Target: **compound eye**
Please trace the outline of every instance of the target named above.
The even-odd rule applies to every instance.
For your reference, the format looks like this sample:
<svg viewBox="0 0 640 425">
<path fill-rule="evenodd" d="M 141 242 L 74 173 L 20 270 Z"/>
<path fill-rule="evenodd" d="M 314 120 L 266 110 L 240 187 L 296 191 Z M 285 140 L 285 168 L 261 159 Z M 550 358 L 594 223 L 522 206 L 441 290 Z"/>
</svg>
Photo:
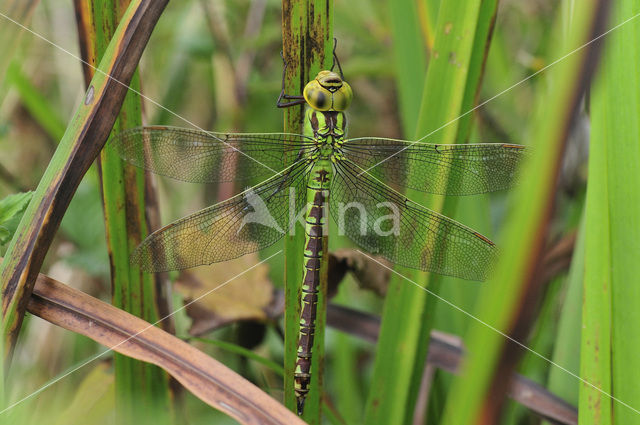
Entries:
<svg viewBox="0 0 640 425">
<path fill-rule="evenodd" d="M 337 91 L 333 93 L 333 109 L 337 111 L 342 111 L 346 110 L 349 106 L 351 102 L 353 97 L 353 93 L 351 88 L 348 83 L 343 81 L 341 87 Z"/>
<path fill-rule="evenodd" d="M 321 86 L 317 80 L 313 80 L 306 85 L 303 92 L 303 95 L 307 103 L 314 109 L 320 111 L 327 111 L 331 109 L 332 105 L 332 93 L 328 90 Z"/>
</svg>

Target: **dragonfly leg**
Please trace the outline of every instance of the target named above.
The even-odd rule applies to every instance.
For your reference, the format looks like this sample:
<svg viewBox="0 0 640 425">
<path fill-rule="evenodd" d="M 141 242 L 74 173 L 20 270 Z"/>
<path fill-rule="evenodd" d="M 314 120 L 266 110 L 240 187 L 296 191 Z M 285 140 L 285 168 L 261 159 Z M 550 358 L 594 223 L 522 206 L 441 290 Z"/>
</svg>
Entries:
<svg viewBox="0 0 640 425">
<path fill-rule="evenodd" d="M 282 80 L 281 91 L 277 100 L 276 106 L 279 108 L 284 108 L 302 104 L 306 103 L 306 102 L 303 96 L 299 96 L 289 95 L 285 93 L 285 78 L 286 70 L 288 65 L 281 50 L 281 58 L 282 56 L 284 66 L 283 67 Z M 291 101 L 288 102 L 283 102 L 283 99 Z"/>
</svg>

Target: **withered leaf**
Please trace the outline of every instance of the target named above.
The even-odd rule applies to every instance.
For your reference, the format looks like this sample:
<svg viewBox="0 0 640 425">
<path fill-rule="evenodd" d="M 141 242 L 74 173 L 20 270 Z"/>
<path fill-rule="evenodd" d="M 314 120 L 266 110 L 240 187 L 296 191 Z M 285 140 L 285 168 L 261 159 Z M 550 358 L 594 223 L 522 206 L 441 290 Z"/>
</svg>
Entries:
<svg viewBox="0 0 640 425">
<path fill-rule="evenodd" d="M 250 254 L 230 261 L 197 268 L 192 271 L 181 273 L 175 284 L 175 289 L 185 297 L 185 304 L 193 300 L 197 300 L 187 306 L 187 314 L 192 318 L 193 322 L 189 332 L 193 335 L 200 335 L 233 322 L 247 320 L 265 321 L 273 318 L 274 289 L 268 275 L 269 267 L 265 263 L 252 267 L 260 261 L 257 254 Z"/>
</svg>

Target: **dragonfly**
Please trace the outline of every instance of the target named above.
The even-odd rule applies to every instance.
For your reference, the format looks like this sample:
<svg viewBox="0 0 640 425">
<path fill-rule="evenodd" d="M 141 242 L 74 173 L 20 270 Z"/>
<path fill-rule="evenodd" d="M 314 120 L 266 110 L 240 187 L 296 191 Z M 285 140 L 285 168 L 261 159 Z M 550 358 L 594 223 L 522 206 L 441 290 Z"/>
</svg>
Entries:
<svg viewBox="0 0 640 425">
<path fill-rule="evenodd" d="M 408 199 L 399 189 L 407 188 L 439 195 L 470 195 L 502 190 L 512 186 L 525 152 L 524 146 L 509 144 L 441 144 L 373 137 L 346 138 L 347 120 L 345 113 L 353 98 L 353 91 L 345 79 L 334 51 L 334 67 L 321 71 L 304 88 L 302 95 L 285 95 L 284 79 L 277 107 L 306 106 L 302 134 L 280 133 L 221 133 L 165 126 L 151 126 L 129 129 L 115 136 L 109 143 L 125 161 L 154 173 L 185 181 L 202 183 L 263 181 L 239 194 L 174 222 L 150 234 L 132 254 L 132 262 L 149 272 L 179 270 L 228 260 L 269 247 L 294 228 L 302 210 L 304 218 L 305 243 L 301 258 L 304 266 L 300 289 L 300 320 L 294 381 L 298 414 L 302 414 L 309 386 L 321 266 L 324 257 L 323 240 L 329 233 L 329 215 L 333 217 L 341 232 L 364 250 L 406 267 L 471 280 L 485 280 L 496 258 L 497 248 L 491 240 L 466 226 Z M 339 72 L 333 70 L 337 61 Z"/>
</svg>

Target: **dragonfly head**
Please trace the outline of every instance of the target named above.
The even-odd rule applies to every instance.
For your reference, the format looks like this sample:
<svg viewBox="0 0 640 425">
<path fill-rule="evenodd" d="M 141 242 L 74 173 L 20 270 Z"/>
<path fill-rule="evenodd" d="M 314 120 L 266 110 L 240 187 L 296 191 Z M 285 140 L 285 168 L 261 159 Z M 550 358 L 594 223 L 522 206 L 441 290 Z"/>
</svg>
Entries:
<svg viewBox="0 0 640 425">
<path fill-rule="evenodd" d="M 324 70 L 318 73 L 315 79 L 309 82 L 305 87 L 303 93 L 306 102 L 314 109 L 320 111 L 343 111 L 347 109 L 350 104 L 353 97 L 353 93 L 349 84 L 342 80 L 340 75 L 332 71 Z"/>
</svg>

